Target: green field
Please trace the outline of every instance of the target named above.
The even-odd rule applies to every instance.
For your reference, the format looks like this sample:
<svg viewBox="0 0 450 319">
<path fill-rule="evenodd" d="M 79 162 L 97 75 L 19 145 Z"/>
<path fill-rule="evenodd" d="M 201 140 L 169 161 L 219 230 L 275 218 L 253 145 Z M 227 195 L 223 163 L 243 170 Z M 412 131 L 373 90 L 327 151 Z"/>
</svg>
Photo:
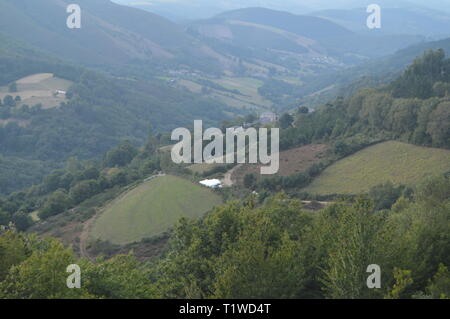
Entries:
<svg viewBox="0 0 450 319">
<path fill-rule="evenodd" d="M 314 180 L 310 185 L 302 190 L 314 194 L 354 194 L 368 191 L 372 187 L 385 182 L 390 181 L 395 184 L 401 184 L 412 185 L 426 177 L 445 173 L 450 171 L 450 151 L 441 149 L 421 147 L 394 141 L 389 141 L 372 146 L 362 150 L 335 163 L 323 171 L 321 175 Z"/>
<path fill-rule="evenodd" d="M 106 240 L 118 244 L 124 244 L 133 242 L 160 234 L 176 224 L 181 217 L 196 218 L 222 203 L 221 197 L 209 190 L 184 179 L 173 176 L 161 176 L 139 186 L 112 202 L 99 216 L 95 221 L 90 233 L 90 238 Z"/>
</svg>

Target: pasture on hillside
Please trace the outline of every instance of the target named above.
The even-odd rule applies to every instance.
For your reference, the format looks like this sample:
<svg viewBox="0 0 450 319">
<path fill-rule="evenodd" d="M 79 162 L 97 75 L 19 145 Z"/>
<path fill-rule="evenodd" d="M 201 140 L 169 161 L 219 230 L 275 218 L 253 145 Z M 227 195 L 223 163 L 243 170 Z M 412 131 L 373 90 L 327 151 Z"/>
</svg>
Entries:
<svg viewBox="0 0 450 319">
<path fill-rule="evenodd" d="M 190 80 L 182 79 L 177 79 L 177 85 L 186 88 L 190 91 L 196 93 L 201 93 L 213 99 L 221 102 L 231 107 L 240 109 L 245 108 L 260 112 L 268 110 L 273 106 L 273 103 L 259 94 L 258 89 L 264 84 L 261 80 L 245 77 L 223 77 L 219 79 L 198 78 L 196 83 L 195 78 Z M 213 88 L 200 82 L 198 83 L 199 80 L 208 81 L 218 86 L 218 88 Z M 218 89 L 220 87 L 228 91 Z M 206 89 L 205 93 L 202 89 Z"/>
<path fill-rule="evenodd" d="M 50 73 L 39 73 L 22 78 L 16 81 L 17 87 L 17 92 L 9 92 L 8 86 L 0 87 L 0 99 L 4 99 L 5 96 L 10 95 L 14 97 L 19 96 L 21 97 L 21 101 L 17 103 L 18 107 L 25 105 L 32 107 L 38 104 L 42 104 L 42 108 L 45 109 L 51 108 L 59 106 L 61 102 L 66 102 L 67 100 L 64 94 L 54 94 L 58 91 L 67 91 L 72 84 L 72 82 L 67 80 L 56 77 Z"/>
<path fill-rule="evenodd" d="M 90 232 L 90 239 L 96 239 L 107 240 L 115 244 L 125 244 L 134 242 L 163 233 L 176 224 L 181 217 L 196 218 L 201 216 L 216 206 L 222 203 L 221 197 L 208 189 L 179 177 L 167 175 L 155 178 L 138 186 L 110 203 L 96 219 Z"/>
<path fill-rule="evenodd" d="M 450 150 L 416 146 L 396 141 L 388 141 L 368 147 L 333 164 L 327 168 L 309 185 L 303 189 L 307 193 L 324 195 L 331 194 L 355 194 L 369 191 L 372 187 L 389 181 L 396 185 L 400 184 L 413 185 L 427 177 L 435 175 L 443 174 L 450 171 Z"/>
</svg>

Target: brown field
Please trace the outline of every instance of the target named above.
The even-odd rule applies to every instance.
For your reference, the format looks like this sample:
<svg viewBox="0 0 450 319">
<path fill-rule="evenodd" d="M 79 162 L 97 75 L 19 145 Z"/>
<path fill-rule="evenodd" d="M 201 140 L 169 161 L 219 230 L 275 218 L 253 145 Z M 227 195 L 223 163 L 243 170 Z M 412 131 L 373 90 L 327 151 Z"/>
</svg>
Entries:
<svg viewBox="0 0 450 319">
<path fill-rule="evenodd" d="M 16 83 L 19 84 L 28 84 L 39 83 L 43 81 L 54 77 L 52 73 L 39 73 L 41 74 L 36 74 L 28 76 L 18 80 Z"/>
<path fill-rule="evenodd" d="M 328 146 L 324 144 L 311 144 L 308 145 L 281 152 L 280 153 L 280 168 L 277 174 L 279 176 L 288 176 L 305 170 L 315 163 L 320 161 L 325 157 Z M 241 166 L 233 172 L 231 179 L 234 183 L 242 184 L 244 176 L 251 173 L 255 174 L 259 179 L 260 175 L 260 164 L 246 164 Z"/>
</svg>

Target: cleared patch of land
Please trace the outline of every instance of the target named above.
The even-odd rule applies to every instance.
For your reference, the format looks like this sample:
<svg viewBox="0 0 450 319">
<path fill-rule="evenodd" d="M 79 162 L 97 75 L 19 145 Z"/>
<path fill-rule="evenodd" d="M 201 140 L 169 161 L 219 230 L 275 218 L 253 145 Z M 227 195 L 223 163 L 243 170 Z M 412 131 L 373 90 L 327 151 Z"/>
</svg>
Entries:
<svg viewBox="0 0 450 319">
<path fill-rule="evenodd" d="M 281 152 L 280 153 L 280 168 L 277 174 L 279 176 L 288 176 L 305 170 L 315 163 L 319 162 L 325 157 L 328 146 L 324 144 L 311 144 Z M 261 164 L 244 164 L 234 171 L 231 177 L 232 181 L 239 184 L 243 184 L 243 179 L 246 174 L 255 174 L 256 178 L 260 178 L 260 172 Z"/>
<path fill-rule="evenodd" d="M 181 217 L 196 218 L 222 203 L 221 197 L 208 189 L 181 178 L 167 175 L 158 177 L 140 185 L 111 203 L 99 216 L 95 221 L 91 229 L 90 238 L 106 240 L 116 244 L 126 244 L 163 233 L 176 224 Z"/>
<path fill-rule="evenodd" d="M 221 167 L 227 165 L 225 164 L 214 163 L 210 164 L 204 163 L 200 163 L 198 164 L 193 164 L 187 167 L 190 170 L 194 173 L 198 173 L 201 174 L 209 171 L 217 167 Z"/>
<path fill-rule="evenodd" d="M 50 73 L 39 73 L 22 78 L 16 81 L 17 87 L 17 92 L 9 92 L 8 86 L 0 87 L 0 99 L 4 99 L 5 96 L 10 95 L 14 97 L 20 96 L 21 101 L 17 103 L 17 107 L 24 105 L 31 107 L 35 106 L 37 104 L 41 104 L 43 109 L 53 108 L 58 106 L 63 102 L 67 101 L 65 94 L 56 94 L 57 91 L 67 91 L 72 84 L 72 82 L 67 80 L 56 77 Z"/>
<path fill-rule="evenodd" d="M 441 149 L 421 147 L 395 141 L 388 141 L 364 149 L 333 164 L 323 171 L 321 175 L 314 180 L 304 191 L 315 194 L 354 194 L 368 191 L 372 187 L 390 181 L 395 184 L 413 185 L 428 176 L 441 174 L 450 171 L 450 151 Z"/>
<path fill-rule="evenodd" d="M 29 123 L 31 121 L 26 120 L 12 119 L 7 119 L 5 120 L 0 120 L 0 126 L 5 126 L 10 123 L 15 123 L 19 126 L 22 127 L 26 127 Z"/>
<path fill-rule="evenodd" d="M 39 83 L 43 81 L 54 77 L 52 73 L 38 73 L 40 74 L 36 74 L 28 76 L 18 80 L 17 83 L 18 84 L 34 84 Z"/>
<path fill-rule="evenodd" d="M 205 78 L 202 80 L 208 80 L 229 91 L 226 91 L 214 88 L 197 83 L 195 79 L 188 80 L 184 79 L 179 79 L 176 81 L 177 85 L 186 88 L 192 92 L 197 93 L 201 93 L 213 99 L 235 108 L 247 108 L 261 111 L 269 109 L 272 107 L 273 103 L 260 95 L 258 89 L 264 84 L 261 80 L 245 77 L 223 77 L 219 79 L 209 79 Z"/>
</svg>

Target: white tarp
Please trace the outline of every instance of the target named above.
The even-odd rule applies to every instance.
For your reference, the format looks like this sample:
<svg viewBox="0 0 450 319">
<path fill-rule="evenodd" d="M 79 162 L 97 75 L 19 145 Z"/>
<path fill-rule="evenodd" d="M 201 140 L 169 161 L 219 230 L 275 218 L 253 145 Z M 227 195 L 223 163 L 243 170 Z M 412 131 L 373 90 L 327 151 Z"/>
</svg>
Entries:
<svg viewBox="0 0 450 319">
<path fill-rule="evenodd" d="M 222 184 L 222 182 L 220 180 L 216 179 L 209 179 L 211 180 L 206 179 L 199 182 L 201 184 L 207 187 L 212 188 L 216 188 L 221 186 Z"/>
</svg>

